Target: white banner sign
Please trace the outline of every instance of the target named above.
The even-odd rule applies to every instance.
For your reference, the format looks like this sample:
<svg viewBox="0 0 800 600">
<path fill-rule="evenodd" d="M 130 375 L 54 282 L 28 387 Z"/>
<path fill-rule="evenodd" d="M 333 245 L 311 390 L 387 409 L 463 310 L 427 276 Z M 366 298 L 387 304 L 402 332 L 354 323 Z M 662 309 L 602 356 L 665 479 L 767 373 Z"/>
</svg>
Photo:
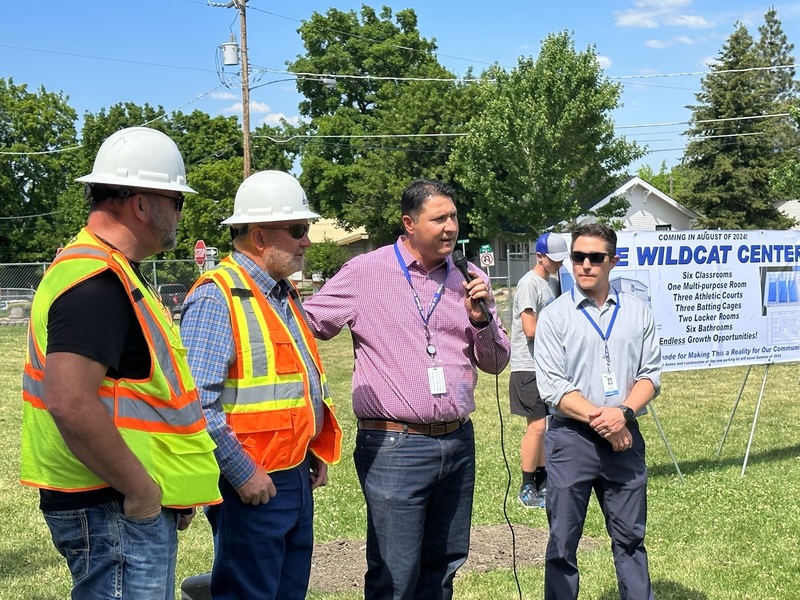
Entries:
<svg viewBox="0 0 800 600">
<path fill-rule="evenodd" d="M 665 370 L 671 371 L 741 365 L 800 361 L 800 231 L 714 231 L 618 232 L 617 253 L 621 259 L 611 273 L 611 286 L 649 302 L 654 314 Z M 571 264 L 566 260 L 561 273 L 563 291 L 573 286 Z"/>
</svg>

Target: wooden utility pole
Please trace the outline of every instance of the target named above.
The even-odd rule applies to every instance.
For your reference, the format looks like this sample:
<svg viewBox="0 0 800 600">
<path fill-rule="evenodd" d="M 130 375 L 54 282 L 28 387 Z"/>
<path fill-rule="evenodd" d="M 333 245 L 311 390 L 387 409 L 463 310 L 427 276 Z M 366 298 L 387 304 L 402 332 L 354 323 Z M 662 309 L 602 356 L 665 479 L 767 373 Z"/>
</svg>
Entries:
<svg viewBox="0 0 800 600">
<path fill-rule="evenodd" d="M 242 118 L 243 140 L 243 162 L 244 166 L 243 171 L 244 179 L 250 176 L 252 168 L 251 163 L 250 117 L 249 98 L 249 69 L 247 45 L 246 10 L 246 0 L 234 0 L 240 14 L 242 75 Z"/>
</svg>

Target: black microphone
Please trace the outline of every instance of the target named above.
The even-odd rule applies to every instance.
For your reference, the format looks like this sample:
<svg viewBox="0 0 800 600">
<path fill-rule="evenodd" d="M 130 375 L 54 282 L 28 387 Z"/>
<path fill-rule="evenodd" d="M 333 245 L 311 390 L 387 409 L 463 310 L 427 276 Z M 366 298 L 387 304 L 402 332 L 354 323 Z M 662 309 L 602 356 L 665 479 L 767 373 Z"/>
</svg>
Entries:
<svg viewBox="0 0 800 600">
<path fill-rule="evenodd" d="M 466 281 L 469 282 L 474 278 L 468 273 L 468 261 L 461 250 L 455 249 L 452 253 L 453 262 L 455 266 L 461 273 Z M 477 299 L 481 310 L 488 324 L 493 319 L 487 307 L 484 299 L 482 298 Z"/>
</svg>

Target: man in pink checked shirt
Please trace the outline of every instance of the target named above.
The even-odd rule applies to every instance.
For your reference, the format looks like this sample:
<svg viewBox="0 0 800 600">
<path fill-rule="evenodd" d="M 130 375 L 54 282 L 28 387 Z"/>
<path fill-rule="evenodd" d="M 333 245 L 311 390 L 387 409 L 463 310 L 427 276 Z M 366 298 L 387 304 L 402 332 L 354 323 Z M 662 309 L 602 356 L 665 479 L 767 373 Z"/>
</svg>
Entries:
<svg viewBox="0 0 800 600">
<path fill-rule="evenodd" d="M 507 334 L 498 320 L 486 275 L 470 264 L 473 279 L 467 283 L 450 258 L 459 233 L 453 189 L 441 182 L 421 179 L 411 182 L 400 199 L 404 233 L 395 243 L 351 260 L 313 296 L 304 302 L 310 325 L 318 338 L 331 339 L 346 325 L 350 328 L 354 346 L 353 409 L 359 422 L 354 461 L 367 506 L 367 572 L 365 578 L 365 599 L 444 600 L 452 598 L 453 577 L 468 555 L 475 472 L 475 445 L 470 414 L 475 408 L 474 394 L 478 370 L 498 374 L 508 363 L 511 350 Z M 488 307 L 488 322 L 479 303 Z"/>
</svg>

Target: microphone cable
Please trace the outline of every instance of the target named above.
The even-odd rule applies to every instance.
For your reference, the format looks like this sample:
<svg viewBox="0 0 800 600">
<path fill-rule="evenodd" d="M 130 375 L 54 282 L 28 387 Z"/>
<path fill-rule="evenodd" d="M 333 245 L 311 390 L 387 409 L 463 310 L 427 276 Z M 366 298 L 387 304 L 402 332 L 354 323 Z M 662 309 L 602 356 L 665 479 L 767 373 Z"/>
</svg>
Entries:
<svg viewBox="0 0 800 600">
<path fill-rule="evenodd" d="M 490 330 L 492 335 L 494 354 L 495 382 L 495 395 L 500 427 L 500 446 L 506 473 L 506 487 L 503 502 L 503 515 L 511 534 L 512 546 L 512 570 L 518 593 L 519 600 L 522 600 L 521 586 L 517 569 L 516 534 L 508 513 L 508 500 L 512 482 L 512 474 L 505 447 L 504 421 L 500 402 L 499 387 L 499 356 L 497 346 L 498 341 L 493 330 Z M 471 281 L 467 267 L 467 260 L 462 251 L 455 249 L 452 254 L 454 264 L 462 274 L 467 282 Z M 486 326 L 491 327 L 492 318 L 484 302 L 480 302 L 483 311 L 489 321 Z M 491 278 L 489 284 L 489 290 L 491 295 Z"/>
<path fill-rule="evenodd" d="M 509 516 L 507 504 L 512 483 L 512 474 L 505 447 L 504 421 L 500 402 L 499 389 L 499 375 L 497 367 L 499 360 L 497 349 L 497 341 L 493 332 L 495 363 L 495 385 L 496 403 L 500 427 L 500 446 L 504 464 L 506 471 L 506 487 L 503 500 L 503 514 L 511 534 L 512 546 L 512 570 L 518 593 L 519 600 L 522 600 L 522 593 L 517 568 L 516 537 L 514 528 Z"/>
</svg>

